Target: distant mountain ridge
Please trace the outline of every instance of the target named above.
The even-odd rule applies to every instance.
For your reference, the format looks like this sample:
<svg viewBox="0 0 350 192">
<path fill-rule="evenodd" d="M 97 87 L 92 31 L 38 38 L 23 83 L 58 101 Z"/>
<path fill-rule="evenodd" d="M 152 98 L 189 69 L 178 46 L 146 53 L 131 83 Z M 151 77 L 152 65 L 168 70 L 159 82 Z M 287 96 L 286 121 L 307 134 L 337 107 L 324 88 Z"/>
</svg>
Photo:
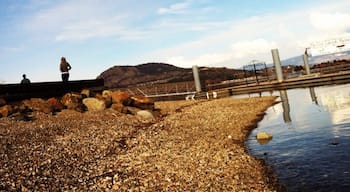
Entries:
<svg viewBox="0 0 350 192">
<path fill-rule="evenodd" d="M 124 87 L 140 85 L 146 85 L 166 83 L 193 81 L 193 77 L 192 68 L 185 68 L 177 67 L 173 65 L 165 63 L 146 63 L 134 66 L 114 66 L 101 73 L 97 78 L 99 79 L 104 78 L 105 86 L 111 88 Z M 223 67 L 200 67 L 200 77 L 202 81 L 206 81 L 209 83 L 216 83 L 227 80 L 231 80 L 237 78 L 244 78 L 244 73 L 242 69 L 231 69 Z M 350 60 L 350 51 L 338 53 L 313 57 L 309 57 L 309 64 L 311 65 L 329 61 L 346 59 L 344 60 Z M 301 66 L 304 64 L 302 55 L 286 59 L 281 61 L 282 66 L 292 65 Z M 267 67 L 273 67 L 273 64 L 267 64 Z"/>
<path fill-rule="evenodd" d="M 318 64 L 324 62 L 336 60 L 340 60 L 344 59 L 349 60 L 350 58 L 350 51 L 344 51 L 346 52 L 341 52 L 332 54 L 322 55 L 319 56 L 309 57 L 309 64 L 311 65 Z M 281 61 L 281 65 L 283 66 L 290 65 L 304 65 L 303 56 L 301 55 L 299 56 L 297 56 L 286 59 Z M 274 65 L 272 64 L 267 65 L 270 67 Z"/>
<path fill-rule="evenodd" d="M 183 68 L 177 67 L 173 65 L 165 63 L 147 63 L 134 66 L 114 66 L 101 73 L 97 78 L 100 79 L 100 78 L 104 79 L 106 87 L 114 88 L 119 87 L 123 87 L 134 86 L 144 84 L 149 84 L 171 83 L 180 82 L 193 81 L 193 77 L 192 68 Z M 236 69 L 230 69 L 222 67 L 221 68 L 205 67 L 200 67 L 200 76 L 202 80 L 213 82 L 220 82 L 225 80 L 229 80 L 234 78 L 235 74 L 242 73 L 242 70 Z"/>
</svg>

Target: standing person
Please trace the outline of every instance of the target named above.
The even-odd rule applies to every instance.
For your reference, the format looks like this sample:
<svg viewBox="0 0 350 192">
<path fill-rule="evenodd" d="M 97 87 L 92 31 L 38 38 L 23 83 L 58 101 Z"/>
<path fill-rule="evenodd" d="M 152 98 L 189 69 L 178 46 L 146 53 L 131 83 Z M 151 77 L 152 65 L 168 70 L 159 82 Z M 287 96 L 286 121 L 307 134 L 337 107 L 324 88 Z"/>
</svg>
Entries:
<svg viewBox="0 0 350 192">
<path fill-rule="evenodd" d="M 69 76 L 69 70 L 71 70 L 71 67 L 69 63 L 67 62 L 65 57 L 61 57 L 60 69 L 62 78 L 63 83 L 64 82 L 68 82 Z"/>
<path fill-rule="evenodd" d="M 21 80 L 21 84 L 30 84 L 30 81 L 27 77 L 26 79 L 26 74 L 24 74 L 22 75 L 23 79 Z"/>
</svg>

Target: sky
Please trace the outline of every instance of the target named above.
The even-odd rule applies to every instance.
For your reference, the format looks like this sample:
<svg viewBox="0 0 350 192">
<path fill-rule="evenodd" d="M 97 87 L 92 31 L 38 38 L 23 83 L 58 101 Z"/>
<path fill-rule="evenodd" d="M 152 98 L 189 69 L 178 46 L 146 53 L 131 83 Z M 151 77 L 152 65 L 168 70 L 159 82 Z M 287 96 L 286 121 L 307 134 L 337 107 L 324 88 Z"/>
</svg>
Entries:
<svg viewBox="0 0 350 192">
<path fill-rule="evenodd" d="M 59 70 L 60 57 L 64 56 L 71 65 L 70 80 L 94 79 L 104 71 L 114 66 L 130 66 L 152 62 L 164 62 L 180 67 L 189 68 L 194 65 L 212 67 L 240 68 L 254 60 L 258 60 L 268 63 L 272 62 L 271 49 L 278 49 L 281 60 L 303 54 L 306 47 L 313 42 L 350 34 L 350 0 L 326 0 L 251 0 L 247 1 L 237 0 L 0 0 L 0 83 L 19 83 L 24 73 L 33 82 L 60 81 L 61 77 Z"/>
</svg>

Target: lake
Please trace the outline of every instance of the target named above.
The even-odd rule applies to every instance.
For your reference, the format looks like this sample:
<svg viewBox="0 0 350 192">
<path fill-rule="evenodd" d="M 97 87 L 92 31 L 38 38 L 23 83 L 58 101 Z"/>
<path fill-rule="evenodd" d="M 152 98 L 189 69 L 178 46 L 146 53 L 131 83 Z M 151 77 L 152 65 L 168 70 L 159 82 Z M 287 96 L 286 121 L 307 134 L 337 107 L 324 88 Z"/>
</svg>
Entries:
<svg viewBox="0 0 350 192">
<path fill-rule="evenodd" d="M 287 90 L 261 93 L 262 96 L 267 95 L 274 95 L 279 96 L 278 101 L 281 101 L 267 110 L 263 120 L 258 123 L 258 127 L 252 131 L 246 143 L 249 153 L 258 158 L 264 159 L 267 164 L 272 166 L 281 184 L 285 185 L 288 191 L 350 191 L 350 84 L 340 85 Z M 260 144 L 255 138 L 259 130 L 273 134 L 273 139 L 264 144 Z M 256 96 L 260 96 L 257 94 L 253 94 L 249 97 Z"/>
</svg>

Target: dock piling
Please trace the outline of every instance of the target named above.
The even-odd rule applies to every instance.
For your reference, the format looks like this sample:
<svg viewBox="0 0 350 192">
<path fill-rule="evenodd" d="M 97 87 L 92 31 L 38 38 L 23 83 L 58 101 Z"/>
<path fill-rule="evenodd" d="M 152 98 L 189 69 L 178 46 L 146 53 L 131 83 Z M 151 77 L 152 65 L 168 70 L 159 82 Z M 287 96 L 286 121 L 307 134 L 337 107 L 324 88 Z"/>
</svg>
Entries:
<svg viewBox="0 0 350 192">
<path fill-rule="evenodd" d="M 271 52 L 272 52 L 272 56 L 275 68 L 275 71 L 277 79 L 278 82 L 282 82 L 283 80 L 283 76 L 282 72 L 281 63 L 279 55 L 278 49 L 272 49 Z"/>
<path fill-rule="evenodd" d="M 194 65 L 195 66 L 192 66 L 193 73 L 195 84 L 196 92 L 198 93 L 202 91 L 201 88 L 200 78 L 199 77 L 198 66 Z"/>
</svg>

